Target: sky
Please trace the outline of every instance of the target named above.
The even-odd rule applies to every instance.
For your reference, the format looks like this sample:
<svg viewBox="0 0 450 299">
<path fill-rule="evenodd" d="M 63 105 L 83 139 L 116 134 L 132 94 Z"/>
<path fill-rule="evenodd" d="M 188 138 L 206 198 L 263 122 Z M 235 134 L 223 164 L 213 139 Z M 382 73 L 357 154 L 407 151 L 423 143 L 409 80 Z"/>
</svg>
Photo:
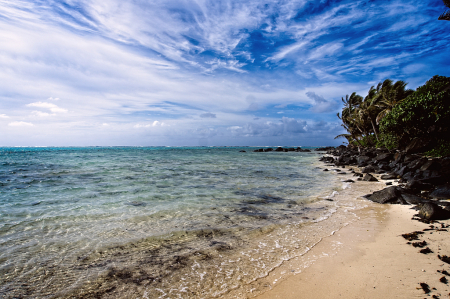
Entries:
<svg viewBox="0 0 450 299">
<path fill-rule="evenodd" d="M 448 51 L 450 22 L 437 19 L 447 9 L 441 0 L 343 1 L 309 0 L 37 0 L 0 0 L 0 146 L 221 146 L 225 145 L 268 146 L 321 146 L 342 144 L 346 140 L 333 138 L 344 132 L 336 115 L 342 108 L 341 98 L 355 91 L 365 97 L 370 87 L 387 78 L 408 81 L 408 88 L 415 89 L 435 75 L 450 76 L 450 56 Z"/>
</svg>

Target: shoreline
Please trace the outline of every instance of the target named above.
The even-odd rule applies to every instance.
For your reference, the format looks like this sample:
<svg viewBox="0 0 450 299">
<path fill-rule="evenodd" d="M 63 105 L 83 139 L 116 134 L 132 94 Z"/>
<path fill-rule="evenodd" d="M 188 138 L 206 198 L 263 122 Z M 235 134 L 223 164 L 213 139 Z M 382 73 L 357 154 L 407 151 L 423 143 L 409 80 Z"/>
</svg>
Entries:
<svg viewBox="0 0 450 299">
<path fill-rule="evenodd" d="M 450 253 L 450 243 L 447 231 L 428 230 L 419 236 L 420 241 L 425 240 L 433 253 L 425 254 L 420 253 L 421 248 L 413 247 L 400 235 L 431 228 L 429 224 L 410 219 L 417 213 L 411 205 L 386 205 L 375 203 L 360 197 L 386 187 L 385 182 L 370 182 L 358 181 L 337 195 L 336 201 L 344 202 L 348 200 L 365 200 L 367 207 L 354 211 L 357 218 L 333 234 L 324 238 L 309 251 L 303 255 L 287 262 L 268 275 L 267 280 L 273 282 L 266 292 L 248 298 L 267 299 L 276 298 L 420 298 L 436 296 L 432 298 L 449 298 L 450 290 L 449 285 L 439 280 L 446 275 L 436 271 L 450 271 L 450 265 L 438 259 L 437 254 L 445 255 Z M 419 283 L 428 284 L 432 292 L 427 295 Z M 450 220 L 438 221 L 445 226 L 450 225 Z M 440 228 L 442 224 L 434 224 Z"/>
</svg>

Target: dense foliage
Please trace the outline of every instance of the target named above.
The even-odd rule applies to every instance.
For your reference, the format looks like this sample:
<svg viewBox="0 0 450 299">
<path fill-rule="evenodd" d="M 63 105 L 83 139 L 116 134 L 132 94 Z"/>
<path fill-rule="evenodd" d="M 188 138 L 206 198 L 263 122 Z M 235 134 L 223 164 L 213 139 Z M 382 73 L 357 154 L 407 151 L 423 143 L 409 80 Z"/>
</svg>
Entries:
<svg viewBox="0 0 450 299">
<path fill-rule="evenodd" d="M 399 105 L 394 108 L 380 123 L 380 131 L 383 135 L 389 147 L 398 147 L 402 148 L 408 145 L 413 139 L 418 138 L 425 142 L 437 142 L 443 139 L 449 139 L 450 109 L 450 78 L 439 76 L 435 76 L 424 85 L 418 88 L 413 94 L 408 97 Z"/>
<path fill-rule="evenodd" d="M 384 146 L 391 149 L 395 148 L 404 149 L 414 141 L 421 144 L 432 155 L 447 155 L 450 149 L 450 78 L 441 76 L 435 76 L 415 91 L 405 89 L 406 83 L 399 81 L 395 83 L 388 79 L 378 85 L 377 88 L 371 87 L 367 96 L 363 98 L 354 93 L 345 99 L 342 115 L 337 114 L 349 134 L 344 134 L 337 137 L 345 137 L 350 143 L 360 146 Z"/>
</svg>

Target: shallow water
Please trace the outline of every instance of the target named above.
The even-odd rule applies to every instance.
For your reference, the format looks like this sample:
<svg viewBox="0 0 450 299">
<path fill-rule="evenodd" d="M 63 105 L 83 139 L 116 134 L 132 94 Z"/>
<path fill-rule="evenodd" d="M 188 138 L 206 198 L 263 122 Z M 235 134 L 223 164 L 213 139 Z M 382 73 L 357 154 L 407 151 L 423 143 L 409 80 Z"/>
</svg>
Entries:
<svg viewBox="0 0 450 299">
<path fill-rule="evenodd" d="M 283 262 L 306 252 L 324 236 L 339 228 L 339 222 L 326 220 L 338 210 L 336 203 L 322 199 L 342 185 L 334 173 L 321 171 L 317 152 L 305 153 L 253 153 L 250 148 L 0 148 L 0 298 L 32 297 L 37 298 L 212 298 L 231 294 L 244 298 L 253 292 L 259 280 Z"/>
</svg>

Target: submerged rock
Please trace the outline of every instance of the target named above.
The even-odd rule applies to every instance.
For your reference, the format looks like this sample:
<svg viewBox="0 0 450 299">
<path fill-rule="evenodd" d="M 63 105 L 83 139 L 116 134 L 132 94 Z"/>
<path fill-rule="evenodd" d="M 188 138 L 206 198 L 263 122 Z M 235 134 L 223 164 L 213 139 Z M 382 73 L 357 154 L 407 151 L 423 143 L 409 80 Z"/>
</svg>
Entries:
<svg viewBox="0 0 450 299">
<path fill-rule="evenodd" d="M 137 201 L 134 201 L 126 203 L 126 205 L 139 206 L 146 206 L 146 203 Z"/>
</svg>

